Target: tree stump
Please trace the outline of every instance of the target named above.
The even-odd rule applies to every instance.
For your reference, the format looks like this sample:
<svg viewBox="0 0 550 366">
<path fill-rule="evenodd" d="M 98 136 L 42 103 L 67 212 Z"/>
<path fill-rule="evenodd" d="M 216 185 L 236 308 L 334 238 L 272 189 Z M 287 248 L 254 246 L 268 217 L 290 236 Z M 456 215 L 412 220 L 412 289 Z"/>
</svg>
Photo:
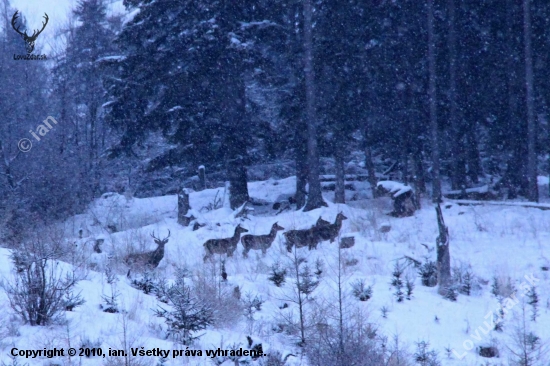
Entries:
<svg viewBox="0 0 550 366">
<path fill-rule="evenodd" d="M 205 190 L 206 188 L 206 184 L 205 169 L 204 165 L 200 165 L 198 169 L 199 185 L 199 190 Z"/>
<path fill-rule="evenodd" d="M 190 222 L 195 218 L 192 216 L 187 216 L 191 208 L 189 201 L 189 193 L 187 189 L 183 189 L 178 195 L 178 224 L 185 226 L 189 226 Z"/>
<path fill-rule="evenodd" d="M 403 217 L 412 216 L 418 208 L 418 204 L 415 198 L 414 192 L 410 186 L 394 181 L 382 181 L 377 183 L 377 189 L 380 195 L 387 194 L 393 199 L 394 209 L 390 214 L 391 216 L 398 217 Z"/>
</svg>

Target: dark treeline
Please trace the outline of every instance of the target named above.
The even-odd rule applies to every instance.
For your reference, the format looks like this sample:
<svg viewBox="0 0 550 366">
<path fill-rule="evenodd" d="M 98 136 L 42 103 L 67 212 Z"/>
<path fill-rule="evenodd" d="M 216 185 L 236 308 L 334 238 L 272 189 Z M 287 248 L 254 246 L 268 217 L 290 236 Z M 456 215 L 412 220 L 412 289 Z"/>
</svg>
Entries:
<svg viewBox="0 0 550 366">
<path fill-rule="evenodd" d="M 231 206 L 237 207 L 248 199 L 247 170 L 253 165 L 294 161 L 297 206 L 310 210 L 324 205 L 319 174 L 327 171 L 320 158 L 330 158 L 332 173 L 337 174 L 335 201 L 344 202 L 344 176 L 350 156 L 362 151 L 371 183 L 391 164 L 400 181 L 415 185 L 416 191 L 438 201 L 445 192 L 488 184 L 502 199 L 522 197 L 538 202 L 537 175 L 547 173 L 549 78 L 547 74 L 550 54 L 550 3 L 542 0 L 446 0 L 442 1 L 324 0 L 282 1 L 124 0 L 125 5 L 134 18 L 109 16 L 103 0 L 81 0 L 61 33 L 50 68 L 45 63 L 14 61 L 11 54 L 24 54 L 24 43 L 9 24 L 15 9 L 2 0 L 2 12 L 0 112 L 5 122 L 0 125 L 0 208 L 6 235 L 14 235 L 28 218 L 55 219 L 80 211 L 92 199 L 105 191 L 135 192 L 137 184 L 148 185 L 149 192 L 194 174 L 201 164 L 230 182 Z M 50 114 L 60 121 L 29 153 L 20 153 L 16 144 Z"/>
</svg>

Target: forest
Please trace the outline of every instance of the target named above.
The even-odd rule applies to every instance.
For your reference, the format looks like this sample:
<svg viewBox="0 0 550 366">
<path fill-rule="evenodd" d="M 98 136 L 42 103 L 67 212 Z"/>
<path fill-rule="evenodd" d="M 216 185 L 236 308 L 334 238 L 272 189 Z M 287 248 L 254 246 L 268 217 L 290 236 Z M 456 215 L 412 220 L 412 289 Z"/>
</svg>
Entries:
<svg viewBox="0 0 550 366">
<path fill-rule="evenodd" d="M 80 1 L 67 25 L 59 29 L 49 62 L 12 60 L 12 54 L 25 54 L 25 44 L 10 23 L 15 9 L 3 0 L 3 22 L 0 107 L 4 120 L 0 129 L 1 172 L 0 205 L 7 228 L 14 232 L 28 219 L 55 220 L 79 210 L 93 198 L 108 191 L 131 191 L 139 197 L 173 191 L 181 181 L 197 174 L 197 166 L 205 165 L 212 182 L 231 181 L 233 208 L 247 200 L 246 183 L 254 166 L 277 166 L 272 174 L 296 176 L 296 200 L 299 207 L 316 208 L 322 204 L 319 174 L 336 174 L 336 200 L 343 202 L 343 178 L 350 160 L 361 158 L 361 169 L 375 183 L 377 175 L 392 172 L 401 182 L 413 184 L 418 192 L 437 201 L 446 190 L 460 190 L 488 185 L 498 199 L 522 198 L 535 202 L 547 192 L 537 192 L 536 175 L 548 175 L 548 106 L 549 4 L 543 1 L 355 1 L 243 1 L 228 3 L 196 1 L 124 1 L 130 15 L 108 15 L 104 1 Z M 20 153 L 16 143 L 50 115 L 60 123 L 30 154 Z"/>
<path fill-rule="evenodd" d="M 319 304 L 311 293 L 338 294 L 340 326 L 318 334 L 328 343 L 340 341 L 340 348 L 307 348 L 308 366 L 405 365 L 395 337 L 395 352 L 388 356 L 388 341 L 365 345 L 358 334 L 375 330 L 351 329 L 344 347 L 342 269 L 360 264 L 363 275 L 393 277 L 392 306 L 380 302 L 382 321 L 392 314 L 394 304 L 411 300 L 415 282 L 406 276 L 418 272 L 426 289 L 440 284 L 439 292 L 426 295 L 432 305 L 442 297 L 453 302 L 467 291 L 450 286 L 475 277 L 471 263 L 479 273 L 477 289 L 493 285 L 492 293 L 500 304 L 513 292 L 510 277 L 523 278 L 528 268 L 549 268 L 540 239 L 549 206 L 550 144 L 550 2 L 543 0 L 231 0 L 123 0 L 124 13 L 111 12 L 112 0 L 78 0 L 65 20 L 43 15 L 41 23 L 31 22 L 8 0 L 0 0 L 0 246 L 14 251 L 7 262 L 19 269 L 32 262 L 44 271 L 54 259 L 102 273 L 103 312 L 121 314 L 117 278 L 127 274 L 129 288 L 157 294 L 157 302 L 175 305 L 199 292 L 242 299 L 220 290 L 229 277 L 264 275 L 280 290 L 286 274 L 295 279 L 300 324 L 289 330 L 299 347 L 321 341 L 304 325 Z M 322 289 L 322 260 L 308 263 L 296 253 L 327 241 L 340 243 L 339 249 L 361 250 L 361 260 L 330 253 L 330 263 L 337 263 L 337 291 Z M 165 333 L 186 347 L 193 344 L 195 332 L 238 322 L 196 305 L 197 328 Z M 494 274 L 506 266 L 481 269 L 481 260 L 526 244 L 532 245 L 510 273 Z M 56 316 L 39 313 L 32 319 L 15 305 L 27 295 L 16 291 L 16 283 L 3 284 L 12 308 L 29 326 L 48 325 Z M 419 365 L 438 365 L 428 343 L 417 341 L 417 352 L 402 353 Z M 69 309 L 85 303 L 70 290 L 85 278 L 61 280 L 50 273 L 50 280 L 64 285 Z M 360 279 L 352 285 L 354 296 L 369 302 L 374 292 L 387 291 Z M 160 269 L 175 281 L 170 292 L 154 271 L 132 279 L 138 264 Z M 262 239 L 242 239 L 243 259 L 229 260 L 243 233 L 268 232 Z M 249 293 L 245 321 L 254 322 L 263 302 Z M 456 258 L 452 241 L 490 243 L 475 260 L 476 246 L 458 246 Z M 517 347 L 510 353 L 520 366 L 544 364 L 520 353 Z M 174 324 L 180 321 L 161 304 L 154 315 Z M 206 288 L 208 270 L 223 278 L 217 289 Z M 197 246 L 197 258 L 179 253 L 183 241 Z M 207 277 L 192 277 L 182 266 L 187 259 Z M 277 237 L 281 256 L 262 263 L 267 251 L 273 254 Z M 436 263 L 428 259 L 435 238 L 438 279 L 432 278 Z M 115 243 L 130 232 L 139 236 L 125 241 L 125 254 Z M 253 348 L 253 340 L 266 334 L 249 327 L 249 348 Z M 494 238 L 511 243 L 507 249 L 494 249 Z M 240 304 L 224 302 L 222 308 L 241 312 Z M 258 268 L 241 267 L 250 253 Z M 372 248 L 375 242 L 394 243 L 391 249 Z M 328 255 L 329 244 L 324 243 L 316 256 Z M 447 271 L 440 272 L 441 255 L 445 257 Z M 158 246 L 154 252 L 144 252 L 152 241 Z M 528 301 L 539 301 L 533 286 Z M 147 226 L 149 236 L 132 232 Z M 541 303 L 550 300 L 539 287 Z M 123 215 L 146 215 L 134 221 Z M 128 267 L 119 267 L 123 253 Z M 516 338 L 526 334 L 525 322 Z M 289 259 L 284 270 L 279 258 Z M 309 234 L 296 233 L 308 226 Z"/>
</svg>

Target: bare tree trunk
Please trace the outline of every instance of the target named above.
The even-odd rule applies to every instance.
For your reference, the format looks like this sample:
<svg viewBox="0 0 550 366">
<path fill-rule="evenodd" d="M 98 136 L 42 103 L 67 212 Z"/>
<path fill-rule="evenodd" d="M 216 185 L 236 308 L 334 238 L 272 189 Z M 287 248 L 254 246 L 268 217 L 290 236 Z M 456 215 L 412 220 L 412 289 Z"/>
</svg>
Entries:
<svg viewBox="0 0 550 366">
<path fill-rule="evenodd" d="M 224 84 L 220 86 L 222 93 L 221 97 L 223 114 L 222 120 L 224 131 L 225 156 L 224 157 L 226 168 L 227 179 L 230 183 L 229 188 L 229 198 L 231 209 L 234 210 L 242 206 L 245 202 L 249 201 L 249 196 L 247 182 L 247 170 L 246 165 L 248 161 L 246 146 L 247 142 L 244 131 L 246 127 L 246 89 L 241 61 L 238 54 L 230 54 L 224 59 L 222 68 L 223 72 L 231 75 Z"/>
<path fill-rule="evenodd" d="M 323 200 L 319 176 L 320 170 L 319 156 L 317 142 L 317 127 L 315 97 L 315 78 L 313 64 L 313 26 L 312 21 L 313 11 L 312 0 L 304 0 L 303 6 L 304 18 L 304 63 L 306 94 L 307 137 L 308 155 L 308 169 L 309 167 L 308 178 L 309 188 L 307 202 L 303 211 L 308 211 L 327 205 Z"/>
<path fill-rule="evenodd" d="M 309 172 L 308 174 L 307 153 L 307 140 L 304 134 L 305 126 L 301 123 L 297 123 L 295 142 L 296 141 L 295 151 L 296 171 L 296 191 L 295 195 L 296 205 L 296 209 L 298 210 L 304 207 L 306 203 L 306 199 L 307 193 L 306 188 Z"/>
<path fill-rule="evenodd" d="M 433 184 L 432 199 L 435 204 L 441 202 L 440 162 L 439 145 L 439 139 L 437 113 L 436 77 L 435 39 L 434 30 L 434 17 L 433 0 L 428 0 L 428 47 L 429 69 L 429 98 L 430 120 L 431 129 L 432 151 L 432 168 Z"/>
<path fill-rule="evenodd" d="M 514 46 L 515 42 L 516 34 L 514 30 L 514 8 L 515 2 L 512 0 L 506 0 L 506 49 L 507 55 L 506 59 L 507 91 L 508 102 L 507 109 L 508 119 L 507 124 L 512 127 L 512 132 L 518 137 L 515 139 L 509 139 L 510 144 L 509 148 L 513 154 L 508 161 L 507 168 L 504 179 L 505 186 L 508 190 L 508 198 L 513 199 L 517 197 L 518 193 L 522 191 L 525 184 L 525 168 L 522 160 L 525 155 L 524 151 L 526 143 L 521 125 L 522 125 L 518 112 L 518 71 L 516 65 L 517 54 Z"/>
<path fill-rule="evenodd" d="M 524 20 L 524 45 L 525 49 L 526 89 L 526 102 L 527 112 L 528 134 L 528 160 L 527 164 L 528 176 L 528 199 L 534 202 L 538 202 L 537 164 L 536 141 L 536 124 L 534 106 L 534 90 L 533 61 L 531 39 L 531 27 L 530 0 L 523 0 Z"/>
<path fill-rule="evenodd" d="M 335 196 L 334 203 L 345 203 L 345 184 L 344 151 L 342 146 L 337 146 L 335 153 L 335 168 L 336 172 L 335 189 Z"/>
<path fill-rule="evenodd" d="M 449 19 L 448 26 L 449 36 L 448 40 L 449 44 L 449 99 L 450 103 L 449 118 L 452 131 L 451 137 L 452 171 L 451 175 L 452 179 L 452 189 L 461 189 L 465 184 L 465 177 L 466 175 L 464 161 L 464 151 L 461 139 L 462 132 L 457 113 L 457 100 L 456 63 L 457 59 L 456 42 L 455 17 L 455 0 L 448 0 L 448 5 Z"/>
<path fill-rule="evenodd" d="M 439 231 L 439 235 L 436 241 L 437 251 L 437 260 L 438 282 L 439 287 L 437 292 L 441 295 L 445 295 L 452 284 L 451 270 L 450 265 L 451 265 L 449 245 L 449 236 L 448 229 L 445 225 L 441 209 L 438 203 L 436 209 L 437 218 Z"/>
<path fill-rule="evenodd" d="M 377 179 L 375 173 L 375 168 L 374 163 L 372 157 L 372 151 L 370 146 L 366 146 L 368 147 L 365 147 L 365 164 L 368 174 L 368 180 L 371 187 L 373 198 L 375 198 L 378 196 L 376 187 L 377 183 Z"/>
</svg>

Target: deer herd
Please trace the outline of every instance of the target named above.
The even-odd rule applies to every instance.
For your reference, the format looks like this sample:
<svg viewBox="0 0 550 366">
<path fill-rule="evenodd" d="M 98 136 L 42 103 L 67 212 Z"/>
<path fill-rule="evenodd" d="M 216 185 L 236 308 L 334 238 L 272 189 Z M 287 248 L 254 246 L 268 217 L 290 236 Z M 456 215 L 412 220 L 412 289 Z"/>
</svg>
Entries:
<svg viewBox="0 0 550 366">
<path fill-rule="evenodd" d="M 230 258 L 236 249 L 240 238 L 243 248 L 243 257 L 247 258 L 250 250 L 261 250 L 264 255 L 271 246 L 275 239 L 278 231 L 286 230 L 276 222 L 272 226 L 268 235 L 245 235 L 241 238 L 239 234 L 249 232 L 238 224 L 235 229 L 234 234 L 231 238 L 215 239 L 210 239 L 203 244 L 206 254 L 202 260 L 206 261 L 214 254 L 226 254 Z M 308 229 L 296 230 L 290 230 L 282 234 L 285 238 L 287 251 L 291 253 L 292 247 L 300 248 L 307 246 L 309 250 L 316 249 L 319 243 L 327 240 L 332 243 L 338 236 L 341 229 L 343 220 L 348 218 L 339 212 L 333 224 L 324 220 L 320 217 L 314 226 Z"/>
<path fill-rule="evenodd" d="M 225 254 L 229 257 L 233 256 L 240 240 L 244 249 L 242 253 L 244 258 L 248 258 L 248 253 L 252 250 L 260 250 L 265 255 L 267 251 L 271 246 L 275 239 L 278 231 L 286 230 L 276 222 L 272 226 L 270 232 L 265 235 L 252 235 L 250 234 L 242 236 L 240 235 L 249 231 L 240 225 L 236 226 L 232 237 L 219 239 L 209 239 L 203 244 L 205 251 L 204 261 L 206 261 L 215 254 Z M 340 212 L 333 223 L 323 220 L 320 216 L 315 225 L 308 229 L 296 230 L 289 230 L 283 233 L 286 243 L 286 249 L 290 253 L 293 247 L 299 248 L 307 246 L 309 250 L 316 249 L 318 244 L 323 241 L 329 241 L 332 243 L 338 236 L 341 229 L 343 220 L 348 218 Z M 153 231 L 151 235 L 158 247 L 153 251 L 142 253 L 137 253 L 131 254 L 125 257 L 124 261 L 127 265 L 145 268 L 156 268 L 164 256 L 164 248 L 170 237 L 170 231 L 168 231 L 168 236 L 162 239 L 155 236 Z"/>
</svg>

